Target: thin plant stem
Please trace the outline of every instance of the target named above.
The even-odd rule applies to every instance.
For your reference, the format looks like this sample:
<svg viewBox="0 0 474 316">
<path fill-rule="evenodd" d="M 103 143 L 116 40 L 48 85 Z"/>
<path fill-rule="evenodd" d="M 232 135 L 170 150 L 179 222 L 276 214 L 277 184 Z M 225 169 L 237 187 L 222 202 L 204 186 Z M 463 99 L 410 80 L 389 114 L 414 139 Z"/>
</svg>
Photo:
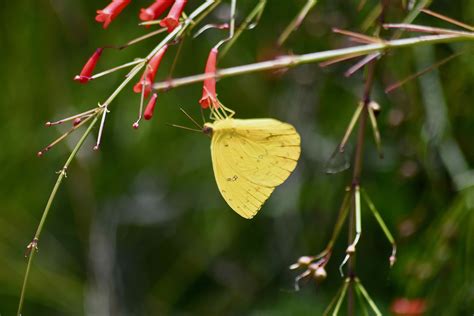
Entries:
<svg viewBox="0 0 474 316">
<path fill-rule="evenodd" d="M 331 300 L 329 304 L 326 308 L 324 312 L 323 311 L 323 316 L 324 316 L 328 315 L 331 310 L 338 300 L 339 296 L 340 298 L 340 293 L 341 293 L 344 287 L 345 283 L 343 283 L 343 285 L 339 288 L 334 296 Z"/>
<path fill-rule="evenodd" d="M 163 33 L 168 29 L 164 28 L 160 28 L 160 29 L 150 32 L 144 35 L 134 39 L 119 47 L 119 49 L 123 49 L 128 47 L 139 42 L 147 39 L 159 34 Z"/>
<path fill-rule="evenodd" d="M 382 314 L 362 284 L 358 278 L 355 279 L 356 288 L 358 289 L 369 305 L 374 313 L 378 316 L 381 316 Z"/>
<path fill-rule="evenodd" d="M 391 267 L 394 264 L 396 256 L 396 249 L 397 249 L 395 240 L 380 214 L 376 208 L 374 204 L 367 193 L 364 189 L 361 189 L 362 196 L 364 199 L 367 205 L 383 231 L 387 239 L 392 246 L 392 253 L 390 257 L 390 263 Z"/>
<path fill-rule="evenodd" d="M 144 60 L 142 59 L 138 59 L 113 68 L 112 68 L 96 74 L 91 77 L 91 80 L 94 79 L 107 75 L 118 70 L 130 67 L 144 62 Z"/>
<path fill-rule="evenodd" d="M 373 107 L 369 105 L 368 109 L 370 121 L 372 128 L 374 139 L 377 149 L 380 158 L 383 158 L 382 145 L 380 133 L 377 122 L 376 116 Z"/>
<path fill-rule="evenodd" d="M 391 85 L 385 89 L 385 93 L 389 93 L 403 85 L 409 81 L 410 81 L 431 71 L 441 66 L 464 53 L 464 51 L 457 53 L 449 56 L 439 61 L 434 64 L 419 71 L 403 79 L 396 83 Z"/>
<path fill-rule="evenodd" d="M 347 191 L 343 199 L 343 201 L 340 208 L 338 218 L 335 225 L 331 238 L 326 247 L 325 250 L 327 252 L 331 251 L 336 240 L 339 235 L 340 231 L 347 216 L 350 204 L 351 198 L 351 190 Z"/>
<path fill-rule="evenodd" d="M 346 293 L 348 289 L 351 282 L 349 278 L 347 278 L 344 283 L 343 286 L 343 287 L 336 305 L 335 307 L 332 315 L 334 316 L 338 315 L 339 311 Z"/>
<path fill-rule="evenodd" d="M 426 8 L 431 4 L 432 0 L 420 0 L 416 5 L 407 15 L 403 21 L 403 23 L 412 23 L 416 18 L 422 11 L 422 10 Z M 398 39 L 402 35 L 403 31 L 404 30 L 399 30 L 393 35 L 392 39 Z"/>
<path fill-rule="evenodd" d="M 474 33 L 467 33 L 462 35 L 433 35 L 421 36 L 414 38 L 399 39 L 370 44 L 320 52 L 311 53 L 302 55 L 282 56 L 272 60 L 250 64 L 217 70 L 215 74 L 201 74 L 158 82 L 153 85 L 153 89 L 158 90 L 166 90 L 203 81 L 210 78 L 222 78 L 257 72 L 282 69 L 303 64 L 318 62 L 352 55 L 362 55 L 389 50 L 390 49 L 451 42 L 462 41 L 474 41 Z"/>
<path fill-rule="evenodd" d="M 348 140 L 359 118 L 363 108 L 363 103 L 359 103 L 357 108 L 353 115 L 344 135 L 342 140 L 339 146 L 339 151 L 342 152 L 345 150 L 345 147 Z"/>
<path fill-rule="evenodd" d="M 254 8 L 237 29 L 233 32 L 232 36 L 223 46 L 219 53 L 220 59 L 226 54 L 243 32 L 244 30 L 248 29 L 249 25 L 255 20 L 258 20 L 262 13 L 264 9 L 266 4 L 266 0 L 260 0 Z"/>
<path fill-rule="evenodd" d="M 85 140 L 92 130 L 98 120 L 98 113 L 96 113 L 93 120 L 74 148 L 66 162 L 63 167 L 59 172 L 59 175 L 48 200 L 46 206 L 44 210 L 39 224 L 35 233 L 32 243 L 30 243 L 31 248 L 29 247 L 27 255 L 28 255 L 28 262 L 25 274 L 21 291 L 17 314 L 19 316 L 21 315 L 23 305 L 25 296 L 27 282 L 29 277 L 31 267 L 34 256 L 37 249 L 37 245 L 46 220 L 50 210 L 59 188 L 63 180 L 66 176 L 67 169 L 79 150 L 82 146 Z"/>
<path fill-rule="evenodd" d="M 366 306 L 364 298 L 360 289 L 357 285 L 355 288 L 355 291 L 360 305 L 364 316 L 369 316 Z"/>
<path fill-rule="evenodd" d="M 474 31 L 474 27 L 472 26 L 461 22 L 446 16 L 430 10 L 426 9 L 422 9 L 421 11 L 426 14 L 433 16 L 437 18 L 466 29 L 470 31 Z"/>
<path fill-rule="evenodd" d="M 307 0 L 306 4 L 303 7 L 297 15 L 290 23 L 285 29 L 280 36 L 278 40 L 278 46 L 282 46 L 287 39 L 288 39 L 292 32 L 296 30 L 301 24 L 308 14 L 311 9 L 317 4 L 317 0 Z"/>
</svg>

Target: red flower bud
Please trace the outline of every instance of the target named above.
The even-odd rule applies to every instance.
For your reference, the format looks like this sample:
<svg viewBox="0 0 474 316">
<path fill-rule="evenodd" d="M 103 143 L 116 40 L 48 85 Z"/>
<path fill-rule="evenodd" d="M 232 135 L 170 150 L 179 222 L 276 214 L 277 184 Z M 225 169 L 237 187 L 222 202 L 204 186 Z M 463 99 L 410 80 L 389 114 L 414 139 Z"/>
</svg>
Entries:
<svg viewBox="0 0 474 316">
<path fill-rule="evenodd" d="M 157 18 L 163 14 L 166 9 L 167 9 L 173 4 L 174 0 L 156 0 L 155 2 L 145 9 L 146 8 L 142 8 L 140 11 L 140 15 L 139 16 L 140 20 L 145 21 L 149 21 L 157 19 Z"/>
<path fill-rule="evenodd" d="M 157 95 L 155 92 L 150 99 L 150 100 L 147 105 L 144 112 L 144 118 L 145 120 L 149 120 L 152 118 L 154 111 L 157 99 Z"/>
<path fill-rule="evenodd" d="M 176 0 L 172 7 L 171 8 L 166 18 L 164 19 L 160 22 L 160 26 L 165 27 L 167 27 L 168 31 L 168 32 L 172 32 L 179 24 L 179 19 L 182 13 L 187 2 L 187 0 Z"/>
<path fill-rule="evenodd" d="M 204 80 L 202 97 L 199 101 L 203 109 L 205 109 L 212 105 L 216 108 L 220 105 L 217 99 L 216 88 L 216 77 L 212 77 Z M 205 69 L 205 75 L 215 75 L 216 71 L 216 65 L 217 61 L 218 49 L 214 47 L 211 50 L 208 57 Z"/>
<path fill-rule="evenodd" d="M 146 98 L 151 91 L 151 87 L 162 59 L 169 45 L 164 45 L 151 59 L 147 65 L 145 70 L 140 80 L 133 88 L 135 93 L 141 93 L 143 86 L 145 86 L 144 91 Z"/>
<path fill-rule="evenodd" d="M 104 23 L 102 28 L 106 29 L 111 22 L 116 18 L 125 7 L 129 4 L 131 0 L 113 0 L 107 7 L 102 10 L 97 10 L 97 14 L 96 18 L 95 18 L 97 22 Z"/>
<path fill-rule="evenodd" d="M 104 48 L 98 48 L 89 59 L 84 66 L 80 74 L 81 75 L 75 75 L 74 80 L 79 82 L 82 83 L 86 83 L 91 80 L 91 77 L 94 69 L 102 53 L 103 49 Z"/>
</svg>

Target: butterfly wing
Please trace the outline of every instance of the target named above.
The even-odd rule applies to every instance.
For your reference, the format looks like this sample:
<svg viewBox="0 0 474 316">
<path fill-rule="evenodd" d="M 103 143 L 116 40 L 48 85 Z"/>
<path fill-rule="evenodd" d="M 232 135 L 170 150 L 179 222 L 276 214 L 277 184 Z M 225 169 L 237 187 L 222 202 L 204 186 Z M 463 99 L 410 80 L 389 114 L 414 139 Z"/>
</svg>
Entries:
<svg viewBox="0 0 474 316">
<path fill-rule="evenodd" d="M 216 121 L 213 125 L 213 130 L 211 148 L 212 159 L 215 177 L 221 194 L 232 209 L 245 218 L 251 218 L 257 213 L 273 191 L 275 187 L 283 183 L 289 176 L 296 166 L 300 153 L 300 136 L 292 125 L 273 119 L 227 119 Z"/>
</svg>

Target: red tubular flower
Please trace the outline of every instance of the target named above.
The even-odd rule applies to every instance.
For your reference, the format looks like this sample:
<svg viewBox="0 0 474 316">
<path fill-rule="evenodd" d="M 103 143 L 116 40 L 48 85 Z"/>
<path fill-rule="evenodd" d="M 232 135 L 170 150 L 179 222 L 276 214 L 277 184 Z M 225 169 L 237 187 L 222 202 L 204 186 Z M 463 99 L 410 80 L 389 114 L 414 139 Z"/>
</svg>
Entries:
<svg viewBox="0 0 474 316">
<path fill-rule="evenodd" d="M 390 308 L 391 312 L 395 315 L 406 316 L 412 316 L 421 315 L 425 312 L 426 308 L 426 301 L 423 299 L 414 299 L 400 298 L 395 299 Z"/>
<path fill-rule="evenodd" d="M 106 29 L 111 22 L 116 18 L 125 7 L 129 4 L 131 0 L 113 0 L 107 7 L 102 10 L 97 10 L 97 14 L 96 18 L 95 18 L 97 22 L 104 23 L 102 28 Z"/>
<path fill-rule="evenodd" d="M 203 109 L 205 109 L 212 105 L 216 108 L 220 105 L 217 99 L 216 88 L 216 77 L 212 77 L 204 80 L 202 97 L 199 101 Z M 218 49 L 214 47 L 211 50 L 208 57 L 205 69 L 205 75 L 215 75 L 216 71 L 216 65 L 217 61 Z"/>
<path fill-rule="evenodd" d="M 179 19 L 182 13 L 187 2 L 187 0 L 176 0 L 172 7 L 171 8 L 166 18 L 164 19 L 160 22 L 160 26 L 165 27 L 167 27 L 168 31 L 168 32 L 172 32 L 179 24 Z"/>
<path fill-rule="evenodd" d="M 164 45 L 151 59 L 147 65 L 145 70 L 141 78 L 138 83 L 137 82 L 133 88 L 135 93 L 141 93 L 143 86 L 145 86 L 144 91 L 146 98 L 151 91 L 151 87 L 162 59 L 169 45 Z"/>
<path fill-rule="evenodd" d="M 144 114 L 144 118 L 145 120 L 149 120 L 152 118 L 154 111 L 157 99 L 157 95 L 155 92 L 150 99 L 145 109 Z"/>
<path fill-rule="evenodd" d="M 176 0 L 156 0 L 153 4 L 146 8 L 141 8 L 139 16 L 140 20 L 145 21 L 149 21 L 157 19 L 157 18 L 163 14 L 165 10 L 169 8 L 174 2 Z"/>
<path fill-rule="evenodd" d="M 75 75 L 74 80 L 79 82 L 82 83 L 86 83 L 91 80 L 91 77 L 94 69 L 102 53 L 103 49 L 104 48 L 98 48 L 89 59 L 84 66 L 81 71 L 80 75 Z"/>
</svg>

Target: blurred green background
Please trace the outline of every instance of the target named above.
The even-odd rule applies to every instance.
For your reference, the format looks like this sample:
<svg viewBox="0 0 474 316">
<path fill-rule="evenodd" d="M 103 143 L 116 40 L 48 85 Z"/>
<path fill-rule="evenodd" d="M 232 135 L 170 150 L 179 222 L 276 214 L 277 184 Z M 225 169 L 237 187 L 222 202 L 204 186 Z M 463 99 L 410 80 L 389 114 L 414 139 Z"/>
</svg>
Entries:
<svg viewBox="0 0 474 316">
<path fill-rule="evenodd" d="M 219 100 L 236 111 L 239 118 L 274 117 L 294 124 L 302 137 L 302 154 L 298 167 L 288 181 L 276 190 L 257 217 L 250 221 L 240 218 L 225 203 L 218 192 L 211 166 L 208 137 L 169 127 L 166 123 L 191 125 L 179 110 L 179 105 L 199 119 L 200 83 L 160 94 L 155 117 L 135 131 L 130 127 L 137 115 L 139 99 L 130 86 L 112 103 L 100 152 L 92 152 L 94 138 L 89 138 L 72 165 L 55 201 L 42 236 L 28 286 L 24 315 L 320 315 L 343 282 L 337 270 L 343 258 L 347 238 L 345 226 L 328 267 L 328 277 L 323 283 L 303 282 L 301 292 L 292 289 L 296 272 L 287 269 L 299 256 L 318 254 L 328 241 L 350 172 L 325 175 L 325 165 L 342 136 L 364 88 L 362 71 L 346 79 L 344 72 L 354 62 L 345 62 L 324 69 L 315 64 L 300 66 L 283 73 L 263 73 L 229 78 L 218 82 Z M 385 315 L 395 297 L 424 298 L 434 315 L 471 315 L 474 310 L 474 177 L 469 168 L 474 165 L 474 61 L 470 52 L 386 95 L 383 88 L 445 57 L 470 47 L 466 42 L 390 52 L 378 64 L 373 98 L 383 107 L 379 119 L 385 158 L 380 160 L 368 129 L 362 182 L 398 241 L 399 259 L 392 270 L 387 263 L 391 248 L 367 208 L 363 209 L 363 235 L 358 249 L 357 274 Z M 24 250 L 32 237 L 59 170 L 81 133 L 72 136 L 39 159 L 35 153 L 67 128 L 43 128 L 44 123 L 86 110 L 105 100 L 126 74 L 122 71 L 81 86 L 72 80 L 96 47 L 122 44 L 148 31 L 137 26 L 139 9 L 151 1 L 134 1 L 106 31 L 94 21 L 95 11 L 105 6 L 108 1 L 0 1 L 0 116 L 3 128 L 0 137 L 0 315 L 14 315 L 25 268 Z M 258 27 L 246 32 L 220 63 L 221 68 L 271 58 L 280 53 L 305 53 L 353 45 L 347 38 L 331 33 L 332 26 L 358 31 L 378 1 L 369 1 L 363 10 L 357 11 L 358 1 L 321 1 L 280 51 L 275 48 L 277 37 L 304 4 L 303 0 L 269 1 Z M 209 30 L 195 40 L 186 39 L 173 76 L 183 76 L 202 72 L 209 49 L 227 34 Z M 159 40 L 155 38 L 121 51 L 105 50 L 97 71 L 146 55 Z M 473 25 L 474 21 L 474 2 L 469 0 L 433 2 L 431 9 Z M 405 15 L 397 0 L 391 2 L 386 20 L 399 23 Z M 157 76 L 166 80 L 177 46 L 169 49 Z M 224 23 L 229 4 L 224 2 L 204 23 Z M 252 10 L 256 1 L 238 1 L 238 23 Z M 415 23 L 444 27 L 453 26 L 422 14 Z M 202 1 L 190 1 L 188 12 Z"/>
</svg>

